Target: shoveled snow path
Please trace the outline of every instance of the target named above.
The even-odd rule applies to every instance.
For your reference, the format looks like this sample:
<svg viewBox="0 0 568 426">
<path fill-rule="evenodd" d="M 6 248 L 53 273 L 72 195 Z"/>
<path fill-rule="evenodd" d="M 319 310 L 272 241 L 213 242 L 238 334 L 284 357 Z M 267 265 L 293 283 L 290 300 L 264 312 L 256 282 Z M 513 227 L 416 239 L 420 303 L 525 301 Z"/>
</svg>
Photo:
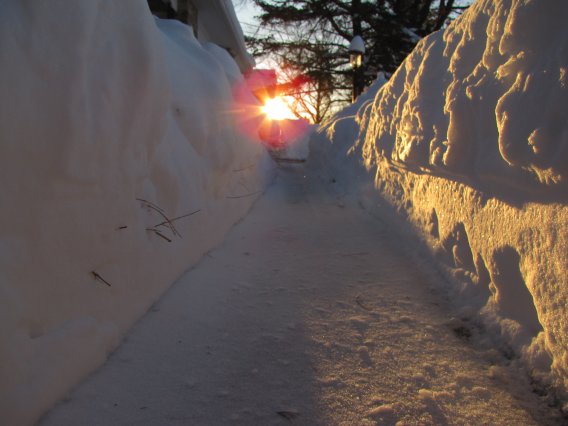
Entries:
<svg viewBox="0 0 568 426">
<path fill-rule="evenodd" d="M 274 186 L 261 198 L 247 218 L 233 229 L 222 246 L 206 256 L 196 267 L 185 274 L 150 312 L 137 324 L 108 362 L 43 419 L 42 426 L 175 425 L 396 425 L 516 425 L 553 424 L 551 416 L 522 379 L 512 376 L 498 353 L 478 350 L 457 334 L 467 335 L 467 329 L 449 316 L 444 298 L 435 290 L 437 275 L 425 265 L 415 266 L 405 254 L 401 243 L 382 221 L 373 218 L 360 207 L 340 204 L 325 191 L 325 186 L 305 177 L 302 168 L 283 168 Z"/>
</svg>

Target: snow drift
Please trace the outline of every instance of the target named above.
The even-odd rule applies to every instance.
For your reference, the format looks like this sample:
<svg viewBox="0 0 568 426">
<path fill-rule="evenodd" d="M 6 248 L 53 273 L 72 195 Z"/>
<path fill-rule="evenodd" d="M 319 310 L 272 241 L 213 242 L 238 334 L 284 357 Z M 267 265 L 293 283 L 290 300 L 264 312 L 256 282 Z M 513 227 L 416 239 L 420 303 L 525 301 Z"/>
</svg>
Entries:
<svg viewBox="0 0 568 426">
<path fill-rule="evenodd" d="M 546 385 L 553 384 L 566 398 L 568 389 L 568 139 L 568 33 L 565 24 L 568 13 L 568 3 L 512 0 L 480 0 L 447 29 L 424 38 L 386 85 L 376 84 L 348 111 L 341 113 L 320 129 L 320 135 L 311 142 L 312 157 L 330 168 L 328 172 L 347 178 L 344 171 L 346 161 L 359 168 L 355 176 L 373 183 L 381 196 L 376 205 L 386 200 L 420 237 L 450 277 L 463 315 L 481 315 L 486 325 L 520 357 L 533 375 Z"/>
<path fill-rule="evenodd" d="M 183 271 L 220 240 L 231 225 L 246 213 L 268 177 L 269 161 L 263 147 L 235 132 L 232 84 L 242 79 L 238 66 L 224 49 L 196 41 L 190 28 L 178 22 L 154 21 L 144 1 L 130 0 L 111 2 L 100 0 L 34 2 L 9 0 L 0 3 L 0 295 L 3 305 L 0 315 L 0 424 L 30 424 L 84 375 L 102 363 L 129 327 Z"/>
</svg>

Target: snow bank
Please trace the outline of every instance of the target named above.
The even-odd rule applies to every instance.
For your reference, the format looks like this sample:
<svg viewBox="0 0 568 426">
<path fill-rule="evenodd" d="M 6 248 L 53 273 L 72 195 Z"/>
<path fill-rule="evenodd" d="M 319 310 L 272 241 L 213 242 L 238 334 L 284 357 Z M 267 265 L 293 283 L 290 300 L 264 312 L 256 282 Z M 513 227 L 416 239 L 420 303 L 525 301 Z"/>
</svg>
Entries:
<svg viewBox="0 0 568 426">
<path fill-rule="evenodd" d="M 91 370 L 101 364 L 129 327 L 183 271 L 220 240 L 231 225 L 246 213 L 267 179 L 270 162 L 263 147 L 235 132 L 232 84 L 243 77 L 227 52 L 212 44 L 200 45 L 188 27 L 176 22 L 154 21 L 144 1 L 128 0 L 113 2 L 102 0 L 27 2 L 8 0 L 0 3 L 0 244 L 0 340 L 0 423 L 14 425 L 29 424 Z"/>
<path fill-rule="evenodd" d="M 480 314 L 490 329 L 501 336 L 537 378 L 556 387 L 564 397 L 568 396 L 568 121 L 568 31 L 565 24 L 568 13 L 568 2 L 556 2 L 501 0 L 478 0 L 468 12 L 446 30 L 424 38 L 383 89 L 374 88 L 348 112 L 340 114 L 320 130 L 320 136 L 312 141 L 311 154 L 346 179 L 345 164 L 350 161 L 360 181 L 372 180 L 375 188 L 421 237 L 451 277 L 464 315 Z"/>
</svg>

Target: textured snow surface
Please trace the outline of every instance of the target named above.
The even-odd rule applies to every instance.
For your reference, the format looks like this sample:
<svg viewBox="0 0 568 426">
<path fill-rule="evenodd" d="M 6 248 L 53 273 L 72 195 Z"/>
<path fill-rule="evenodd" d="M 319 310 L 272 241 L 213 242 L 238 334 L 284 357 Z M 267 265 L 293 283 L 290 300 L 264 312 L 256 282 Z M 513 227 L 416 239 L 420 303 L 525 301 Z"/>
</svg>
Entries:
<svg viewBox="0 0 568 426">
<path fill-rule="evenodd" d="M 396 231 L 386 222 L 371 216 L 353 197 L 336 196 L 336 182 L 319 180 L 298 165 L 281 167 L 276 180 L 246 218 L 231 230 L 223 244 L 209 253 L 193 269 L 184 274 L 137 325 L 105 365 L 71 393 L 40 422 L 41 426 L 81 425 L 206 426 L 287 426 L 346 426 L 535 425 L 561 426 L 563 420 L 558 411 L 546 406 L 547 399 L 533 393 L 527 376 L 519 372 L 498 350 L 476 348 L 469 339 L 477 333 L 470 322 L 451 317 L 445 295 L 436 286 L 441 277 L 427 260 L 414 261 Z"/>
<path fill-rule="evenodd" d="M 112 2 L 97 0 L 36 2 L 9 0 L 0 3 L 0 295 L 0 424 L 13 425 L 30 424 L 84 375 L 102 363 L 129 327 L 183 271 L 223 238 L 224 232 L 247 212 L 257 193 L 263 190 L 270 162 L 263 148 L 235 132 L 232 84 L 243 77 L 227 52 L 211 44 L 200 45 L 189 28 L 177 22 L 154 21 L 144 1 L 126 0 Z M 164 221 L 199 211 L 193 215 L 176 219 L 172 227 Z"/>
<path fill-rule="evenodd" d="M 403 220 L 425 245 L 454 284 L 452 292 L 465 317 L 479 316 L 492 334 L 498 336 L 543 385 L 551 384 L 568 400 L 568 121 L 568 31 L 565 24 L 568 14 L 568 3 L 559 1 L 480 1 L 444 32 L 435 33 L 422 41 L 385 86 L 370 88 L 355 105 L 325 125 L 310 146 L 313 162 L 326 164 L 331 175 L 340 182 L 355 179 L 373 183 L 374 189 L 366 191 L 363 198 L 379 207 L 392 206 L 394 220 Z"/>
</svg>

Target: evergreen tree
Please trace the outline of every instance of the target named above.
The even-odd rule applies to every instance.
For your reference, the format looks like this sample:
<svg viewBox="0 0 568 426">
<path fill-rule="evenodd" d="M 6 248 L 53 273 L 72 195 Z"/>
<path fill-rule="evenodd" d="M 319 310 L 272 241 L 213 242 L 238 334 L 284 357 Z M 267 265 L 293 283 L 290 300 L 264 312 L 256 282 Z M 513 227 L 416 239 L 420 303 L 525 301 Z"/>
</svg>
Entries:
<svg viewBox="0 0 568 426">
<path fill-rule="evenodd" d="M 366 43 L 365 74 L 367 82 L 375 78 L 378 72 L 384 72 L 388 77 L 393 73 L 422 37 L 442 27 L 456 10 L 464 9 L 459 0 L 252 0 L 262 11 L 260 16 L 261 30 L 255 36 L 247 37 L 248 45 L 255 56 L 272 56 L 280 66 L 286 65 L 311 78 L 322 91 L 329 104 L 334 99 L 348 100 L 351 86 L 348 46 L 354 35 L 360 35 Z M 319 114 L 318 119 L 325 118 Z"/>
</svg>

